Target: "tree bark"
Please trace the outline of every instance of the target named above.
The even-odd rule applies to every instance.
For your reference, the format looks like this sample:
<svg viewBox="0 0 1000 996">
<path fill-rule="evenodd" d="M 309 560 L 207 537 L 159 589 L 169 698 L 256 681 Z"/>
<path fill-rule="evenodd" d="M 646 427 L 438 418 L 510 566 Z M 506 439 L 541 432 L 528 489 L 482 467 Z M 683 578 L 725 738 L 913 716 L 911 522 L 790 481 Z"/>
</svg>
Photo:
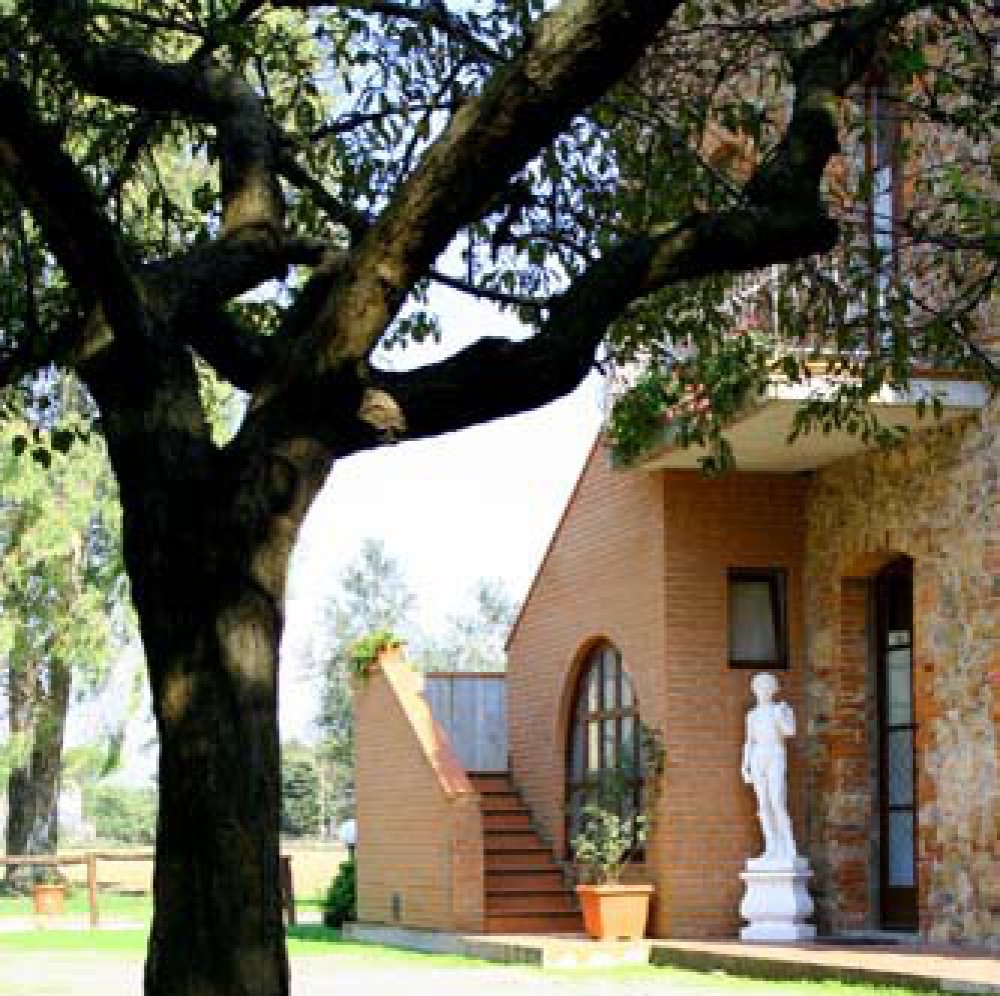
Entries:
<svg viewBox="0 0 1000 996">
<path fill-rule="evenodd" d="M 63 741 L 71 684 L 71 671 L 62 661 L 49 661 L 43 681 L 40 665 L 23 668 L 10 668 L 10 722 L 12 734 L 27 737 L 31 745 L 25 763 L 14 767 L 8 778 L 8 816 L 6 830 L 6 850 L 13 855 L 55 854 L 58 846 L 58 798 Z M 9 867 L 4 881 L 7 887 L 23 889 L 34 880 L 36 869 Z"/>
<path fill-rule="evenodd" d="M 239 669 L 251 661 L 233 662 L 211 638 L 197 641 L 195 648 L 147 643 L 151 667 L 161 678 L 154 681 L 154 705 L 160 734 L 159 805 L 154 883 L 155 909 L 147 956 L 145 990 L 147 996 L 287 996 L 289 983 L 280 897 L 279 862 L 280 772 L 276 698 L 271 687 L 263 695 L 247 695 Z M 275 648 L 259 637 L 273 628 L 269 607 L 251 591 L 237 622 L 207 608 L 204 631 L 220 630 L 229 646 L 241 646 L 269 685 L 275 674 Z"/>
</svg>

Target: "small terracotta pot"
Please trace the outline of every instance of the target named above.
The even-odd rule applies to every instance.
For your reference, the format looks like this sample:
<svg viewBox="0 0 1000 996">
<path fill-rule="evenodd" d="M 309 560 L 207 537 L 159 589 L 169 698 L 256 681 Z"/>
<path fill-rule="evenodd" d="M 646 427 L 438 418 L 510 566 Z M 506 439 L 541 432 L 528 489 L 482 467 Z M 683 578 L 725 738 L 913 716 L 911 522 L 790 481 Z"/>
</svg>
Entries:
<svg viewBox="0 0 1000 996">
<path fill-rule="evenodd" d="M 58 884 L 44 884 L 40 883 L 33 886 L 33 906 L 35 914 L 44 915 L 58 915 L 65 913 L 65 886 Z"/>
<path fill-rule="evenodd" d="M 650 902 L 654 887 L 648 884 L 609 884 L 605 885 L 577 885 L 576 890 L 582 906 L 585 930 L 590 937 L 596 940 L 639 940 L 645 935 Z"/>
</svg>

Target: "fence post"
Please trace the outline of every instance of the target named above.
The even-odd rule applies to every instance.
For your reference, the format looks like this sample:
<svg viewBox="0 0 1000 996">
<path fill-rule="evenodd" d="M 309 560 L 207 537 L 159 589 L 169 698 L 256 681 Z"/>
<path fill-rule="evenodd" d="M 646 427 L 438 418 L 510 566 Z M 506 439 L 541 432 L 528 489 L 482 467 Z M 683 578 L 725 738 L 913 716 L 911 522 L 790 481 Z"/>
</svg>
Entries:
<svg viewBox="0 0 1000 996">
<path fill-rule="evenodd" d="M 280 888 L 282 903 L 286 907 L 289 926 L 296 926 L 296 914 L 291 863 L 291 856 L 282 854 L 280 861 Z"/>
<path fill-rule="evenodd" d="M 91 929 L 97 929 L 99 921 L 97 885 L 97 856 L 93 851 L 87 854 L 87 873 L 90 925 Z"/>
</svg>

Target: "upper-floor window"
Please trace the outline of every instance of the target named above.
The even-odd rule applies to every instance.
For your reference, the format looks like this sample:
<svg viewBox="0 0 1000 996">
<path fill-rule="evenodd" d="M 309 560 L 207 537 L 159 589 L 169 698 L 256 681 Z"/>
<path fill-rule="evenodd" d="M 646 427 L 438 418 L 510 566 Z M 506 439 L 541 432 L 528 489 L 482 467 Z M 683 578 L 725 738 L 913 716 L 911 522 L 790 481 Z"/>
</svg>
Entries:
<svg viewBox="0 0 1000 996">
<path fill-rule="evenodd" d="M 781 568 L 752 569 L 738 568 L 728 571 L 728 607 L 729 663 L 731 667 L 785 669 L 788 665 L 787 610 L 787 574 Z"/>
<path fill-rule="evenodd" d="M 866 207 L 868 235 L 872 253 L 873 283 L 871 310 L 877 325 L 881 325 L 898 269 L 898 243 L 901 185 L 899 101 L 887 85 L 872 82 L 865 90 L 865 157 L 869 186 L 869 194 Z M 879 338 L 878 345 L 889 345 L 883 340 L 888 330 L 878 328 L 873 330 Z"/>
<path fill-rule="evenodd" d="M 623 666 L 620 652 L 606 641 L 593 648 L 585 661 L 575 686 L 567 750 L 566 788 L 567 844 L 579 830 L 582 809 L 589 803 L 597 803 L 627 819 L 641 811 L 643 784 L 641 728 L 637 700 L 632 682 Z"/>
</svg>

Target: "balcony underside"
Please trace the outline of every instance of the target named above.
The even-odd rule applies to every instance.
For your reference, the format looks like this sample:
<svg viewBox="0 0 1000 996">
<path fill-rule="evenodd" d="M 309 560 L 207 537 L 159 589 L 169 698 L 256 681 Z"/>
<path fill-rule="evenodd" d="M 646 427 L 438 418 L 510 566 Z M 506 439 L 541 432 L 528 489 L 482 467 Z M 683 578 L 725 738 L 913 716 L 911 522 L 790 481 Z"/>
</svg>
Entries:
<svg viewBox="0 0 1000 996">
<path fill-rule="evenodd" d="M 726 430 L 726 437 L 733 447 L 737 468 L 744 471 L 795 473 L 812 470 L 875 447 L 874 443 L 864 443 L 860 435 L 834 430 L 827 434 L 815 429 L 792 444 L 788 443 L 796 411 L 805 400 L 832 392 L 833 386 L 827 378 L 813 378 L 810 382 L 801 384 L 775 383 L 770 386 L 766 395 L 757 399 L 731 421 Z M 885 389 L 867 405 L 886 427 L 903 426 L 913 433 L 950 421 L 978 413 L 987 403 L 989 392 L 983 384 L 971 380 L 937 376 L 913 379 L 906 391 Z M 700 446 L 683 447 L 669 424 L 665 426 L 662 443 L 638 464 L 644 470 L 698 468 L 707 451 Z M 931 401 L 936 397 L 941 401 L 941 416 L 937 418 L 933 415 Z M 927 403 L 923 418 L 918 413 L 918 402 L 922 397 Z"/>
</svg>

